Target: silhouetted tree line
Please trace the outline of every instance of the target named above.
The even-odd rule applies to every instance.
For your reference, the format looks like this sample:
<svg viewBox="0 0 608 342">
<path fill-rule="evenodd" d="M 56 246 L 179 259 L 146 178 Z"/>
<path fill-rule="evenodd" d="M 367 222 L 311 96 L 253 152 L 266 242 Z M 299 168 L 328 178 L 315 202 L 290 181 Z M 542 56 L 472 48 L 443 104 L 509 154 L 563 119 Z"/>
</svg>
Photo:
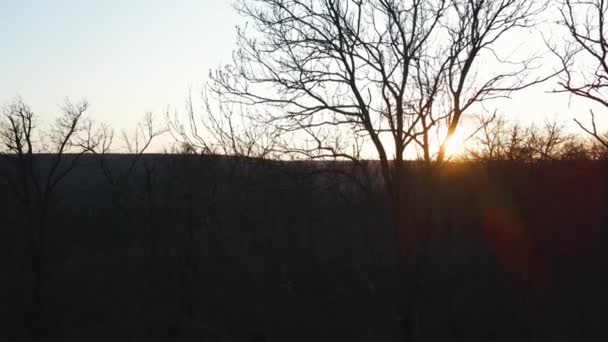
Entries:
<svg viewBox="0 0 608 342">
<path fill-rule="evenodd" d="M 547 1 L 499 0 L 368 0 L 240 0 L 235 7 L 252 24 L 239 29 L 233 63 L 214 71 L 202 95 L 202 112 L 190 95 L 184 112 L 166 112 L 164 124 L 148 113 L 133 131 L 120 133 L 85 116 L 89 104 L 66 101 L 56 122 L 42 127 L 33 110 L 19 97 L 4 108 L 0 129 L 2 147 L 0 212 L 6 281 L 2 283 L 4 336 L 9 340 L 307 341 L 311 340 L 428 341 L 598 340 L 605 336 L 602 318 L 608 308 L 605 290 L 607 200 L 606 137 L 597 127 L 593 110 L 590 126 L 576 122 L 592 141 L 568 134 L 558 122 L 525 127 L 496 115 L 479 114 L 470 149 L 454 163 L 447 154 L 447 145 L 466 117 L 485 112 L 484 103 L 557 78 L 557 93 L 567 93 L 605 106 L 606 57 L 605 16 L 608 6 L 603 0 L 561 2 L 559 26 L 567 33 L 564 44 L 545 43 L 560 63 L 558 69 L 540 72 L 539 55 L 517 61 L 501 55 L 500 45 L 512 31 L 535 28 L 539 15 L 555 4 Z M 148 153 L 160 136 L 171 136 L 173 144 L 164 155 Z M 493 72 L 478 73 L 488 58 L 501 66 Z"/>
<path fill-rule="evenodd" d="M 485 161 L 507 160 L 517 162 L 526 162 L 556 160 L 606 160 L 608 151 L 604 145 L 594 139 L 590 140 L 577 134 L 568 133 L 563 124 L 556 121 L 546 121 L 540 126 L 534 125 L 524 126 L 516 122 L 509 122 L 504 116 L 494 115 L 488 119 L 478 118 L 478 128 L 474 136 L 471 136 L 467 144 L 466 152 L 455 158 L 464 160 Z"/>
<path fill-rule="evenodd" d="M 486 129 L 494 144 L 473 157 L 485 162 L 465 161 L 446 164 L 433 172 L 432 187 L 428 184 L 428 165 L 422 161 L 407 162 L 407 225 L 399 231 L 400 250 L 408 250 L 408 255 L 397 255 L 389 198 L 384 191 L 381 168 L 377 161 L 308 160 L 279 160 L 237 153 L 229 156 L 178 144 L 173 154 L 143 153 L 165 130 L 148 114 L 133 134 L 124 134 L 130 154 L 110 153 L 114 135 L 108 127 L 85 120 L 86 105 L 65 105 L 57 125 L 47 133 L 36 130 L 34 112 L 20 99 L 6 109 L 2 133 L 6 150 L 0 165 L 3 175 L 1 212 L 5 277 L 3 284 L 3 335 L 12 340 L 261 340 L 401 340 L 412 337 L 423 340 L 583 339 L 603 336 L 602 315 L 606 307 L 605 285 L 606 165 L 596 157 L 590 158 L 590 149 L 574 158 L 562 157 L 568 143 L 575 141 L 553 125 L 524 129 L 518 146 L 505 149 L 517 128 L 496 119 Z M 416 310 L 415 316 L 407 319 L 396 300 L 405 291 Z M 415 276 L 416 285 L 403 286 L 395 262 Z M 266 151 L 258 148 L 241 149 L 246 138 L 224 146 L 229 151 Z M 516 148 L 532 152 L 514 154 Z"/>
</svg>

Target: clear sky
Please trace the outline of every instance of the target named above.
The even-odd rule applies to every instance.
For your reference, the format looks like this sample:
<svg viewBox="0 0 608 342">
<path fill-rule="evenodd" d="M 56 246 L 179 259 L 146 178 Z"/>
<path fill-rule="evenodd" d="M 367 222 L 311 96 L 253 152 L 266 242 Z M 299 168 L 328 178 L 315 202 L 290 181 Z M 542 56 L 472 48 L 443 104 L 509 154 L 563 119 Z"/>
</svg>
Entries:
<svg viewBox="0 0 608 342">
<path fill-rule="evenodd" d="M 195 90 L 199 89 L 206 78 L 209 69 L 229 61 L 234 47 L 238 17 L 228 0 L 0 0 L 0 105 L 4 105 L 19 93 L 41 116 L 51 117 L 57 114 L 59 105 L 66 96 L 75 100 L 86 98 L 91 104 L 91 115 L 116 127 L 131 127 L 147 111 L 161 112 L 168 104 L 181 107 L 190 86 Z"/>
<path fill-rule="evenodd" d="M 235 46 L 236 26 L 243 21 L 235 12 L 228 0 L 0 0 L 0 105 L 4 105 L 19 93 L 44 119 L 54 117 L 58 111 L 58 105 L 67 97 L 75 100 L 86 98 L 92 105 L 90 113 L 96 119 L 110 124 L 119 130 L 131 127 L 148 111 L 160 113 L 169 105 L 181 108 L 190 86 L 197 92 L 206 80 L 209 69 L 230 62 L 231 53 Z M 580 104 L 569 105 L 569 97 L 546 94 L 555 84 L 549 83 L 517 95 L 513 100 L 502 103 L 503 113 L 524 122 L 539 121 L 554 117 L 569 123 L 574 116 L 586 118 L 588 105 Z M 524 32 L 509 42 L 516 45 L 525 44 L 533 47 L 542 44 L 542 40 L 531 40 L 532 35 Z"/>
</svg>

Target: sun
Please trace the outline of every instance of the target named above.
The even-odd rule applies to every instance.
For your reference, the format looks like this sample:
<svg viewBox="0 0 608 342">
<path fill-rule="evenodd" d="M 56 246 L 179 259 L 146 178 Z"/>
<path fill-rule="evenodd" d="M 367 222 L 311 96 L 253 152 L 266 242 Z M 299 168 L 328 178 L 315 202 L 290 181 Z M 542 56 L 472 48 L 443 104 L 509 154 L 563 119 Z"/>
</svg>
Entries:
<svg viewBox="0 0 608 342">
<path fill-rule="evenodd" d="M 460 130 L 456 130 L 452 136 L 448 140 L 446 144 L 446 158 L 452 158 L 464 155 L 466 151 L 466 145 L 465 138 L 462 134 Z"/>
</svg>

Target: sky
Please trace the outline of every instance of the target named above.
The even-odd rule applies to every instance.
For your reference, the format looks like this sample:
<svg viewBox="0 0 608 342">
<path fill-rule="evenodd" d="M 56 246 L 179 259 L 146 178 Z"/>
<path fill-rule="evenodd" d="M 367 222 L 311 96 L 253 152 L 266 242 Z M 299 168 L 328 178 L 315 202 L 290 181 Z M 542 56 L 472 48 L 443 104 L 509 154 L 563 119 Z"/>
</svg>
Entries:
<svg viewBox="0 0 608 342">
<path fill-rule="evenodd" d="M 0 0 L 0 105 L 4 105 L 19 94 L 37 112 L 46 119 L 59 113 L 58 107 L 67 96 L 73 100 L 86 99 L 91 103 L 90 115 L 115 127 L 132 127 L 147 111 L 162 112 L 168 105 L 181 107 L 191 86 L 195 91 L 202 86 L 210 69 L 230 61 L 236 39 L 236 26 L 239 19 L 229 1 L 214 0 Z"/>
<path fill-rule="evenodd" d="M 227 0 L 0 0 L 0 106 L 7 104 L 18 94 L 46 121 L 58 115 L 60 105 L 66 97 L 73 100 L 86 99 L 92 104 L 89 114 L 95 119 L 110 124 L 117 130 L 130 129 L 147 112 L 163 113 L 167 106 L 182 108 L 190 87 L 196 92 L 200 90 L 207 78 L 209 70 L 230 62 L 236 39 L 236 26 L 243 22 Z M 499 104 L 501 111 L 510 118 L 526 123 L 557 119 L 572 126 L 572 117 L 586 119 L 589 105 L 549 93 L 556 85 L 550 82 L 515 95 L 512 99 Z M 542 39 L 530 32 L 522 32 L 508 38 L 513 46 L 527 45 L 522 49 L 534 49 L 542 44 Z"/>
</svg>

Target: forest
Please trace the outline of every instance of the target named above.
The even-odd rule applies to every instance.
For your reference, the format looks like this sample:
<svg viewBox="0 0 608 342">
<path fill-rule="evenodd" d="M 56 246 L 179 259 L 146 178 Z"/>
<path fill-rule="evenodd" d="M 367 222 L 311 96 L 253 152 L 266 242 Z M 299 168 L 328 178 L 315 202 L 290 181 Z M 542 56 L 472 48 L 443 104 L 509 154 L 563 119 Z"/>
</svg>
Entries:
<svg viewBox="0 0 608 342">
<path fill-rule="evenodd" d="M 0 259 L 0 340 L 23 341 L 604 341 L 608 336 L 604 320 L 608 311 L 608 136 L 602 128 L 608 106 L 608 45 L 605 1 L 438 0 L 238 0 L 233 7 L 249 23 L 239 28 L 232 62 L 211 71 L 199 94 L 187 94 L 184 108 L 146 114 L 132 129 L 113 126 L 91 117 L 89 101 L 65 100 L 51 121 L 18 95 L 2 107 L 0 122 Z M 571 122 L 555 119 L 527 123 L 513 119 L 507 111 L 490 105 L 536 87 L 548 87 L 554 96 L 575 98 L 589 106 Z M 550 11 L 557 13 L 553 24 L 564 36 L 543 38 L 543 53 L 517 57 L 503 50 L 517 30 L 536 31 Z"/>
</svg>

